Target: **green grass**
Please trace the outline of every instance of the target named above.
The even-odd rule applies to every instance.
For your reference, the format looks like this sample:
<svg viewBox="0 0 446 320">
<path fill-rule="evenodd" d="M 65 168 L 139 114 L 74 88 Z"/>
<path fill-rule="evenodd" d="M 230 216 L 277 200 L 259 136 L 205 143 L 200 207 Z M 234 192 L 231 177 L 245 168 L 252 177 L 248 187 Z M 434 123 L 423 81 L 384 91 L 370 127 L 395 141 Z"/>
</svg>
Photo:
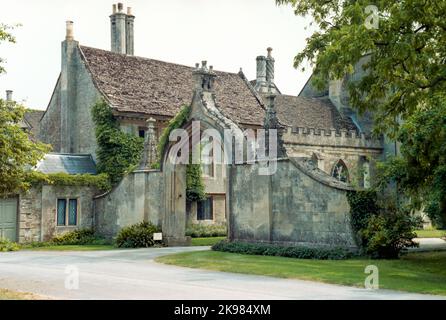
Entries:
<svg viewBox="0 0 446 320">
<path fill-rule="evenodd" d="M 108 250 L 119 249 L 111 245 L 47 245 L 49 246 L 33 247 L 23 247 L 24 250 L 41 251 L 91 251 Z"/>
<path fill-rule="evenodd" d="M 225 237 L 209 237 L 205 238 L 192 238 L 191 241 L 192 246 L 211 246 L 218 242 L 222 241 L 223 240 L 227 238 Z"/>
<path fill-rule="evenodd" d="M 423 229 L 425 230 L 416 230 L 417 237 L 420 238 L 439 238 L 446 237 L 446 230 L 427 229 Z"/>
<path fill-rule="evenodd" d="M 278 257 L 256 256 L 210 251 L 198 251 L 165 256 L 157 258 L 156 261 L 163 263 L 187 267 L 229 272 L 270 276 L 284 278 L 310 280 L 351 286 L 364 287 L 364 282 L 367 275 L 364 272 L 366 265 L 376 265 L 379 269 L 379 284 L 381 289 L 390 289 L 429 294 L 446 295 L 446 252 L 411 253 L 398 260 L 377 260 L 361 259 L 339 260 L 309 260 Z"/>
</svg>

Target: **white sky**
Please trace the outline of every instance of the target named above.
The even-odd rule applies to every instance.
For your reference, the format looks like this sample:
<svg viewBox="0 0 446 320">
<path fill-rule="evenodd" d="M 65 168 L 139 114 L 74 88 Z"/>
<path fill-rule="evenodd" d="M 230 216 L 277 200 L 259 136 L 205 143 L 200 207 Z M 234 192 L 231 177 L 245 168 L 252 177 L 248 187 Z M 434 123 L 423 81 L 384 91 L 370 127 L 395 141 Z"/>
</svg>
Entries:
<svg viewBox="0 0 446 320">
<path fill-rule="evenodd" d="M 297 52 L 304 48 L 306 39 L 310 34 L 310 29 L 306 30 L 310 20 L 295 16 L 291 7 L 277 7 L 274 0 L 131 0 L 123 2 L 125 7 L 132 6 L 135 17 L 135 55 L 192 66 L 204 59 L 217 70 L 232 72 L 238 72 L 241 66 L 249 80 L 255 79 L 256 67 L 255 58 L 259 55 L 266 55 L 267 46 L 273 47 L 273 55 L 276 61 L 275 82 L 283 93 L 297 95 L 309 76 L 309 69 L 304 73 L 293 68 L 293 59 Z M 110 25 L 109 18 L 113 4 L 119 1 L 104 0 L 0 0 L 0 23 L 14 24 L 19 23 L 23 25 L 12 31 L 18 40 L 16 44 L 4 43 L 0 45 L 0 57 L 7 60 L 5 66 L 7 73 L 0 75 L 0 94 L 3 98 L 6 89 L 14 90 L 14 99 L 25 103 L 29 108 L 46 109 L 60 70 L 60 44 L 65 36 L 65 20 L 74 20 L 74 36 L 81 44 L 108 50 L 110 49 Z"/>
</svg>

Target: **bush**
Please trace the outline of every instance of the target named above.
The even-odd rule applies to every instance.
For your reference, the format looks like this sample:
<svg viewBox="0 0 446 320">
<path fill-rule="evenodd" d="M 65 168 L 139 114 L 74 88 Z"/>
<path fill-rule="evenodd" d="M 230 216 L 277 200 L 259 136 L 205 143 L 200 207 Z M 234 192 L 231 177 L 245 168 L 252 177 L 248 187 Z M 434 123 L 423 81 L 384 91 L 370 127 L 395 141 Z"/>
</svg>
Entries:
<svg viewBox="0 0 446 320">
<path fill-rule="evenodd" d="M 216 237 L 227 236 L 227 229 L 226 225 L 205 225 L 196 224 L 189 226 L 186 231 L 186 235 L 193 237 L 191 238 L 210 237 Z"/>
<path fill-rule="evenodd" d="M 154 246 L 153 233 L 160 232 L 160 228 L 156 226 L 149 222 L 143 222 L 141 223 L 122 228 L 118 234 L 116 241 L 116 246 L 123 248 L 136 248 L 149 247 Z"/>
<path fill-rule="evenodd" d="M 414 230 L 421 225 L 420 218 L 411 216 L 409 213 L 405 212 L 396 211 L 373 216 L 369 218 L 367 226 L 361 231 L 361 236 L 363 239 L 367 239 L 365 247 L 365 253 L 369 254 L 372 258 L 376 258 L 395 259 L 399 257 L 400 253 L 410 247 L 415 247 L 419 245 L 411 240 L 417 236 Z"/>
<path fill-rule="evenodd" d="M 0 239 L 0 252 L 17 251 L 20 249 L 19 245 L 18 244 L 7 239 L 1 238 Z"/>
<path fill-rule="evenodd" d="M 336 248 L 316 248 L 300 246 L 284 246 L 271 244 L 261 243 L 231 242 L 222 241 L 213 246 L 211 250 L 226 252 L 253 255 L 273 256 L 277 256 L 302 259 L 338 260 L 352 258 L 356 255 L 353 251 L 338 247 Z"/>
<path fill-rule="evenodd" d="M 67 232 L 62 234 L 54 237 L 49 243 L 51 245 L 78 245 L 93 244 L 99 240 L 96 236 L 93 229 L 80 229 Z"/>
</svg>

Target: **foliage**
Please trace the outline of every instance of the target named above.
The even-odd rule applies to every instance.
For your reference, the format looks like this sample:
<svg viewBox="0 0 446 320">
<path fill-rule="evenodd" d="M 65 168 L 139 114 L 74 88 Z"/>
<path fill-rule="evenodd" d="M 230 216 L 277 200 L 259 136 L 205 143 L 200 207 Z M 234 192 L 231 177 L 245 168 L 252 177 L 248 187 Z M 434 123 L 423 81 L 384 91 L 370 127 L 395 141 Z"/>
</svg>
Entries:
<svg viewBox="0 0 446 320">
<path fill-rule="evenodd" d="M 275 256 L 303 259 L 317 259 L 324 260 L 328 259 L 333 260 L 347 259 L 354 256 L 354 252 L 341 248 L 317 248 L 298 246 L 285 246 L 262 243 L 254 243 L 222 241 L 212 246 L 212 250 L 217 251 L 236 253 L 252 255 Z"/>
<path fill-rule="evenodd" d="M 401 252 L 408 247 L 414 247 L 418 245 L 411 239 L 416 238 L 415 229 L 419 227 L 421 223 L 421 219 L 417 217 L 413 217 L 407 209 L 397 208 L 396 204 L 392 203 L 392 199 L 388 198 L 383 201 L 378 201 L 377 194 L 374 190 L 368 190 L 364 191 L 352 191 L 348 192 L 347 197 L 350 207 L 351 221 L 352 229 L 356 235 L 357 245 L 367 254 L 374 258 L 387 258 L 391 259 L 398 258 Z"/>
<path fill-rule="evenodd" d="M 347 197 L 350 207 L 350 213 L 351 225 L 354 232 L 357 236 L 356 242 L 358 246 L 366 246 L 366 239 L 363 239 L 359 236 L 361 231 L 367 227 L 369 218 L 373 215 L 375 215 L 379 212 L 379 208 L 377 202 L 377 195 L 375 191 L 371 190 L 366 190 L 362 191 L 350 191 L 347 193 Z"/>
<path fill-rule="evenodd" d="M 7 239 L 3 238 L 0 237 L 0 252 L 17 251 L 21 248 L 19 246 L 18 244 Z"/>
<path fill-rule="evenodd" d="M 406 212 L 398 211 L 387 214 L 374 215 L 369 218 L 367 226 L 361 232 L 362 238 L 367 239 L 365 252 L 375 258 L 395 259 L 399 257 L 401 251 L 402 251 L 409 247 L 416 247 L 417 245 L 412 239 L 417 237 L 414 229 L 420 225 L 419 218 L 414 217 Z"/>
<path fill-rule="evenodd" d="M 217 243 L 221 241 L 226 239 L 226 237 L 205 237 L 201 238 L 192 238 L 191 241 L 191 245 L 194 246 L 212 246 Z"/>
<path fill-rule="evenodd" d="M 191 107 L 186 105 L 181 108 L 181 109 L 175 116 L 175 117 L 171 119 L 161 135 L 157 146 L 158 152 L 158 156 L 159 158 L 157 163 L 152 166 L 155 168 L 160 168 L 161 159 L 168 144 L 170 135 L 173 130 L 181 128 L 187 121 L 191 111 Z"/>
<path fill-rule="evenodd" d="M 104 173 L 98 175 L 84 174 L 71 175 L 66 173 L 62 173 L 46 174 L 40 172 L 32 171 L 28 173 L 26 180 L 32 185 L 43 184 L 65 186 L 85 186 L 94 187 L 100 190 L 106 191 L 111 189 L 110 179 L 108 175 Z"/>
<path fill-rule="evenodd" d="M 202 170 L 200 164 L 195 164 L 191 163 L 187 165 L 186 172 L 186 197 L 188 201 L 201 201 L 206 199 L 207 197 L 205 190 L 205 186 L 202 177 Z"/>
<path fill-rule="evenodd" d="M 116 239 L 116 246 L 124 248 L 133 248 L 150 247 L 154 245 L 155 243 L 153 239 L 153 233 L 160 232 L 160 228 L 156 226 L 149 222 L 141 222 L 141 223 L 125 227 L 120 230 Z"/>
<path fill-rule="evenodd" d="M 28 173 L 27 168 L 35 166 L 39 160 L 43 158 L 44 154 L 50 150 L 49 146 L 41 143 L 32 141 L 24 130 L 22 130 L 21 125 L 26 109 L 22 106 L 14 102 L 0 99 L 0 195 L 6 195 L 16 193 L 28 189 L 31 185 L 25 180 Z"/>
<path fill-rule="evenodd" d="M 413 201 L 413 205 L 419 208 L 423 207 L 437 225 L 446 227 L 446 170 L 445 166 L 446 130 L 446 101 L 445 97 L 446 85 L 446 26 L 444 18 L 446 14 L 446 1 L 408 0 L 379 0 L 372 3 L 368 0 L 349 1 L 341 0 L 326 1 L 310 0 L 275 0 L 279 4 L 291 4 L 299 16 L 311 15 L 318 28 L 307 41 L 306 48 L 295 57 L 295 67 L 307 61 L 314 67 L 313 84 L 319 88 L 325 87 L 329 79 L 351 78 L 347 83 L 349 91 L 349 104 L 362 112 L 369 111 L 373 113 L 376 133 L 383 133 L 401 142 L 401 158 L 393 159 L 384 170 L 388 178 L 396 180 L 401 191 Z M 366 62 L 363 66 L 364 77 L 357 79 L 351 75 L 361 58 Z M 373 16 L 366 8 L 370 9 L 370 4 L 375 4 L 379 12 L 376 17 L 377 29 L 371 24 Z"/>
<path fill-rule="evenodd" d="M 110 107 L 102 100 L 95 104 L 92 109 L 93 120 L 95 124 L 96 136 L 98 147 L 97 155 L 98 161 L 98 169 L 100 173 L 107 173 L 114 184 L 120 181 L 125 174 L 132 171 L 139 162 L 143 149 L 143 139 L 139 137 L 124 132 L 120 130 L 118 121 L 114 117 Z"/>
<path fill-rule="evenodd" d="M 95 233 L 93 229 L 79 229 L 70 231 L 54 237 L 47 243 L 50 245 L 80 245 L 93 244 L 99 240 Z"/>
<path fill-rule="evenodd" d="M 227 229 L 226 225 L 210 225 L 194 224 L 187 227 L 186 231 L 186 235 L 191 237 L 194 238 L 217 237 L 226 236 L 227 234 Z"/>
<path fill-rule="evenodd" d="M 12 43 L 15 43 L 15 38 L 9 31 L 15 27 L 13 26 L 7 25 L 0 23 L 0 43 L 4 41 Z M 4 61 L 0 56 L 0 74 L 5 72 L 5 70 L 2 66 L 2 64 Z"/>
<path fill-rule="evenodd" d="M 418 209 L 424 207 L 425 211 L 436 226 L 446 228 L 446 96 L 437 99 L 437 105 L 421 109 L 416 112 L 402 125 L 397 139 L 401 144 L 401 156 L 392 158 L 387 162 L 378 164 L 379 187 L 383 188 L 391 181 L 395 181 L 400 191 L 404 193 L 411 202 L 413 208 Z"/>
</svg>

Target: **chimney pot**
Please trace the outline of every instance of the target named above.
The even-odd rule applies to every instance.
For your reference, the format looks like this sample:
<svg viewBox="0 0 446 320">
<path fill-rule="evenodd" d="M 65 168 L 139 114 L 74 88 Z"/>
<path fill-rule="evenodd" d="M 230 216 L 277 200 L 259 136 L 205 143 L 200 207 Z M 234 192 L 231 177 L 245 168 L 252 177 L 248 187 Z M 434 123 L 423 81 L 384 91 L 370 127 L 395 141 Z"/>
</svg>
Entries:
<svg viewBox="0 0 446 320">
<path fill-rule="evenodd" d="M 130 15 L 131 17 L 132 13 L 132 8 L 131 7 L 127 7 L 127 15 Z"/>
<path fill-rule="evenodd" d="M 117 8 L 116 4 L 113 4 L 112 7 L 112 13 L 115 14 L 116 14 L 117 10 Z"/>
<path fill-rule="evenodd" d="M 121 12 L 123 11 L 123 3 L 118 3 L 118 11 Z"/>
<path fill-rule="evenodd" d="M 271 53 L 273 49 L 270 47 L 267 48 L 268 56 L 268 57 L 272 57 Z"/>
<path fill-rule="evenodd" d="M 12 101 L 12 97 L 13 91 L 11 90 L 6 90 L 6 101 Z"/>
<path fill-rule="evenodd" d="M 66 40 L 74 40 L 73 29 L 73 21 L 66 21 Z"/>
</svg>

